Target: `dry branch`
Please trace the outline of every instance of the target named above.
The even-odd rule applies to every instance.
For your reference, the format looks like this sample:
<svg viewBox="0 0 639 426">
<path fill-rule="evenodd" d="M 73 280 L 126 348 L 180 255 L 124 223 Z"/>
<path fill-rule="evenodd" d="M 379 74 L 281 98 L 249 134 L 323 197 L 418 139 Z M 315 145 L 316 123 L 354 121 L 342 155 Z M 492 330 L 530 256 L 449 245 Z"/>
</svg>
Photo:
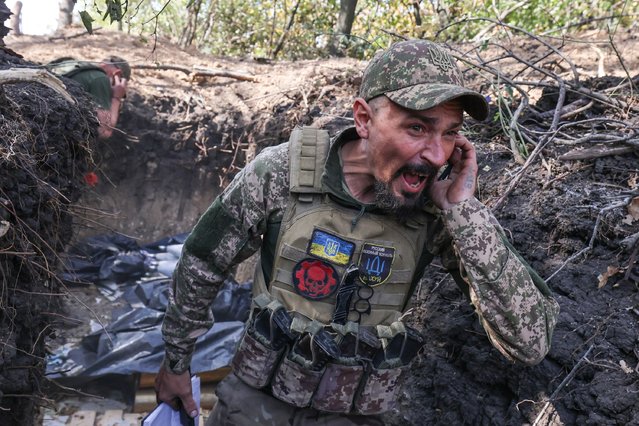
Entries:
<svg viewBox="0 0 639 426">
<path fill-rule="evenodd" d="M 537 159 L 542 157 L 542 150 L 556 144 L 579 145 L 590 144 L 587 148 L 565 154 L 560 160 L 595 158 L 606 155 L 627 154 L 639 148 L 639 141 L 636 122 L 632 119 L 633 113 L 639 113 L 639 104 L 635 89 L 639 76 L 631 78 L 625 65 L 626 77 L 620 83 L 617 77 L 605 76 L 593 81 L 581 81 L 578 69 L 565 50 L 574 39 L 541 37 L 497 20 L 480 18 L 464 20 L 450 25 L 457 25 L 472 21 L 480 20 L 490 23 L 490 28 L 501 27 L 506 38 L 494 37 L 471 46 L 463 45 L 464 51 L 453 48 L 453 56 L 458 60 L 465 63 L 479 78 L 485 80 L 484 86 L 492 89 L 491 97 L 497 100 L 498 111 L 493 121 L 502 128 L 500 133 L 509 139 L 511 151 L 516 162 L 522 165 L 492 208 L 498 210 Z M 524 54 L 512 48 L 510 37 L 514 34 L 527 38 L 530 42 Z M 612 47 L 618 61 L 624 61 L 610 38 L 605 44 Z M 605 148 L 591 146 L 595 143 L 606 144 Z M 553 149 L 546 149 L 544 156 L 554 153 Z M 539 90 L 543 92 L 541 98 L 536 104 L 532 101 L 539 98 Z M 526 154 L 529 146 L 534 147 L 530 155 Z"/>
<path fill-rule="evenodd" d="M 201 77 L 225 77 L 245 81 L 257 82 L 258 80 L 254 77 L 246 74 L 238 73 L 226 70 L 217 70 L 195 66 L 191 68 L 165 64 L 156 64 L 152 65 L 140 64 L 132 65 L 132 68 L 139 69 L 171 70 L 182 72 L 194 78 Z"/>
<path fill-rule="evenodd" d="M 53 74 L 44 69 L 30 68 L 11 68 L 4 70 L 0 70 L 0 85 L 8 84 L 21 83 L 37 82 L 50 88 L 57 92 L 69 102 L 75 104 L 76 102 L 67 91 L 65 84 Z"/>
<path fill-rule="evenodd" d="M 565 120 L 565 119 L 576 115 L 592 107 L 594 103 L 593 101 L 588 102 L 588 99 L 579 99 L 561 108 L 560 114 L 560 118 Z M 545 119 L 550 118 L 554 116 L 554 111 L 547 111 L 542 113 L 538 114 L 539 118 Z"/>
<path fill-rule="evenodd" d="M 556 399 L 559 393 L 575 376 L 581 365 L 586 361 L 588 356 L 594 347 L 592 344 L 588 349 L 571 370 L 569 374 L 565 377 L 555 390 L 537 416 L 534 422 L 533 421 L 533 426 L 539 425 L 551 403 Z"/>
<path fill-rule="evenodd" d="M 65 35 L 59 36 L 49 37 L 48 41 L 63 40 L 68 40 L 85 36 L 86 35 L 92 35 L 85 29 L 80 32 L 78 32 L 69 36 L 63 36 Z M 103 28 L 99 27 L 97 27 L 92 29 L 92 32 L 95 33 L 101 30 Z"/>
<path fill-rule="evenodd" d="M 633 152 L 635 149 L 629 146 L 595 146 L 597 147 L 575 149 L 558 157 L 558 159 L 563 161 L 580 160 L 585 160 L 615 155 L 621 155 Z"/>
</svg>

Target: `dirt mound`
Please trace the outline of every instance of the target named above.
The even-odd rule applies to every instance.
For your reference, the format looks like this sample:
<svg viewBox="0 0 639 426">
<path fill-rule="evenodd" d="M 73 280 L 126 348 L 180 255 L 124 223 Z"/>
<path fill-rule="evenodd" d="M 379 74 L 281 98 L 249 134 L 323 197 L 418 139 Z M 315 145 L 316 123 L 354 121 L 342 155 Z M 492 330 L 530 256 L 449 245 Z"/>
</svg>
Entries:
<svg viewBox="0 0 639 426">
<path fill-rule="evenodd" d="M 83 176 L 91 162 L 89 145 L 96 137 L 96 121 L 87 96 L 78 86 L 70 85 L 69 92 L 81 102 L 77 105 L 71 104 L 51 89 L 35 82 L 0 85 L 0 274 L 0 339 L 2 343 L 2 355 L 0 359 L 0 423 L 4 425 L 31 425 L 40 402 L 45 396 L 42 391 L 46 339 L 61 328 L 60 316 L 64 291 L 56 276 L 58 254 L 64 250 L 72 235 L 72 214 L 70 206 L 77 201 L 84 186 Z M 0 70 L 15 67 L 34 66 L 0 50 Z"/>
<path fill-rule="evenodd" d="M 540 143 L 526 143 L 533 160 L 527 166 L 513 161 L 513 138 L 507 136 L 508 122 L 518 107 L 509 93 L 493 99 L 491 119 L 482 123 L 469 122 L 468 132 L 477 143 L 480 173 L 479 198 L 492 207 L 517 249 L 547 279 L 562 308 L 551 352 L 541 364 L 532 368 L 510 364 L 491 347 L 468 302 L 436 265 L 430 268 L 416 295 L 411 321 L 424 330 L 428 344 L 406 386 L 400 410 L 388 416 L 388 424 L 541 424 L 639 424 L 639 309 L 637 257 L 639 222 L 629 215 L 628 202 L 638 195 L 639 174 L 636 149 L 626 143 L 636 141 L 636 90 L 616 85 L 621 77 L 637 74 L 636 39 L 620 33 L 614 49 L 596 43 L 566 43 L 562 52 L 571 62 L 546 57 L 537 44 L 517 39 L 508 54 L 497 48 L 490 52 L 515 79 L 524 74 L 514 57 L 529 58 L 545 73 L 536 80 L 553 87 L 531 91 L 530 104 L 520 118 Z M 259 149 L 285 141 L 294 125 L 317 123 L 327 126 L 333 133 L 349 124 L 349 110 L 363 64 L 353 60 L 325 60 L 267 64 L 207 56 L 194 52 L 185 52 L 159 40 L 155 51 L 134 37 L 108 32 L 97 36 L 50 40 L 39 37 L 8 39 L 7 46 L 41 64 L 63 54 L 96 61 L 110 54 L 120 54 L 133 62 L 134 76 L 116 137 L 94 149 L 100 184 L 82 199 L 84 225 L 99 221 L 101 229 L 84 229 L 82 233 L 103 232 L 105 226 L 147 240 L 189 230 L 219 190 Z M 139 69 L 135 66 L 165 62 L 185 68 L 202 67 L 210 71 L 227 71 L 252 77 L 246 81 L 230 77 L 204 77 L 194 80 L 184 71 Z M 588 136 L 601 155 L 574 152 Z M 570 88 L 567 96 L 551 81 L 549 75 L 559 76 Z M 478 88 L 487 80 L 481 73 L 472 78 Z M 574 109 L 552 111 L 560 100 Z M 583 160 L 570 161 L 561 159 L 581 153 Z M 510 118 L 503 106 L 511 101 Z M 607 144 L 604 135 L 617 138 Z M 88 212 L 97 210 L 104 213 L 90 216 Z M 584 83 L 575 83 L 575 73 Z"/>
</svg>

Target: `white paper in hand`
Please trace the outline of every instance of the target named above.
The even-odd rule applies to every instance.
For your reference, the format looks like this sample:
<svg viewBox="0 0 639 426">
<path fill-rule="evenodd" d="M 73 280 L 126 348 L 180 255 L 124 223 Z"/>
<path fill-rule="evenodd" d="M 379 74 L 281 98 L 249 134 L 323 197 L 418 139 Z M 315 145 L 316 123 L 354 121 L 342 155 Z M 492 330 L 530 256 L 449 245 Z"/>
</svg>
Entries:
<svg viewBox="0 0 639 426">
<path fill-rule="evenodd" d="M 182 426 L 199 425 L 199 415 L 192 419 L 182 410 L 173 410 L 167 403 L 161 403 L 150 413 L 143 419 L 142 426 Z M 199 377 L 194 375 L 191 379 L 193 397 L 197 405 L 198 413 L 200 412 L 200 381 Z"/>
</svg>

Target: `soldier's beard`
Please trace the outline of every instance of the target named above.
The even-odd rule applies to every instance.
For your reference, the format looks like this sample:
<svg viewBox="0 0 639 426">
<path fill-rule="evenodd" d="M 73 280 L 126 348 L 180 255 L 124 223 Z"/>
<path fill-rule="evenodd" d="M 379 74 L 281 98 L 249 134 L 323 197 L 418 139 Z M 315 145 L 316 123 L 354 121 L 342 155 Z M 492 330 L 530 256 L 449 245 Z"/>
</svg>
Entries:
<svg viewBox="0 0 639 426">
<path fill-rule="evenodd" d="M 437 173 L 437 168 L 430 165 L 422 164 L 417 165 L 411 164 L 406 164 L 394 173 L 391 179 L 387 182 L 376 180 L 374 184 L 375 202 L 376 206 L 388 214 L 393 215 L 401 222 L 404 222 L 416 213 L 422 210 L 430 199 L 428 195 L 428 190 L 433 180 Z M 418 193 L 407 193 L 403 192 L 397 196 L 393 190 L 392 183 L 397 179 L 403 179 L 403 173 L 413 173 L 425 175 L 427 180 L 422 191 Z"/>
<path fill-rule="evenodd" d="M 430 181 L 419 194 L 403 193 L 400 198 L 394 193 L 390 182 L 376 181 L 374 185 L 375 201 L 376 206 L 385 212 L 396 217 L 399 222 L 404 222 L 416 213 L 422 210 L 429 200 L 427 193 Z M 405 169 L 402 169 L 398 174 L 404 173 Z"/>
</svg>

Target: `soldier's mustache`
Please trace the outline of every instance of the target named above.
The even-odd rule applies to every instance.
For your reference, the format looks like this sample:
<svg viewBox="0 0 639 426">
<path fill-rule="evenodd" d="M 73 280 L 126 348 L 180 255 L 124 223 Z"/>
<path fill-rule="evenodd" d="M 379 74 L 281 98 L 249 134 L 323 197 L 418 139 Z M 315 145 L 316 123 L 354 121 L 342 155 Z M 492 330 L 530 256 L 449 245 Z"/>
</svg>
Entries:
<svg viewBox="0 0 639 426">
<path fill-rule="evenodd" d="M 416 165 L 412 164 L 408 164 L 403 166 L 395 172 L 393 178 L 400 177 L 402 174 L 407 173 L 421 174 L 426 175 L 430 179 L 435 176 L 438 170 L 437 168 L 431 165 L 423 164 Z"/>
</svg>

